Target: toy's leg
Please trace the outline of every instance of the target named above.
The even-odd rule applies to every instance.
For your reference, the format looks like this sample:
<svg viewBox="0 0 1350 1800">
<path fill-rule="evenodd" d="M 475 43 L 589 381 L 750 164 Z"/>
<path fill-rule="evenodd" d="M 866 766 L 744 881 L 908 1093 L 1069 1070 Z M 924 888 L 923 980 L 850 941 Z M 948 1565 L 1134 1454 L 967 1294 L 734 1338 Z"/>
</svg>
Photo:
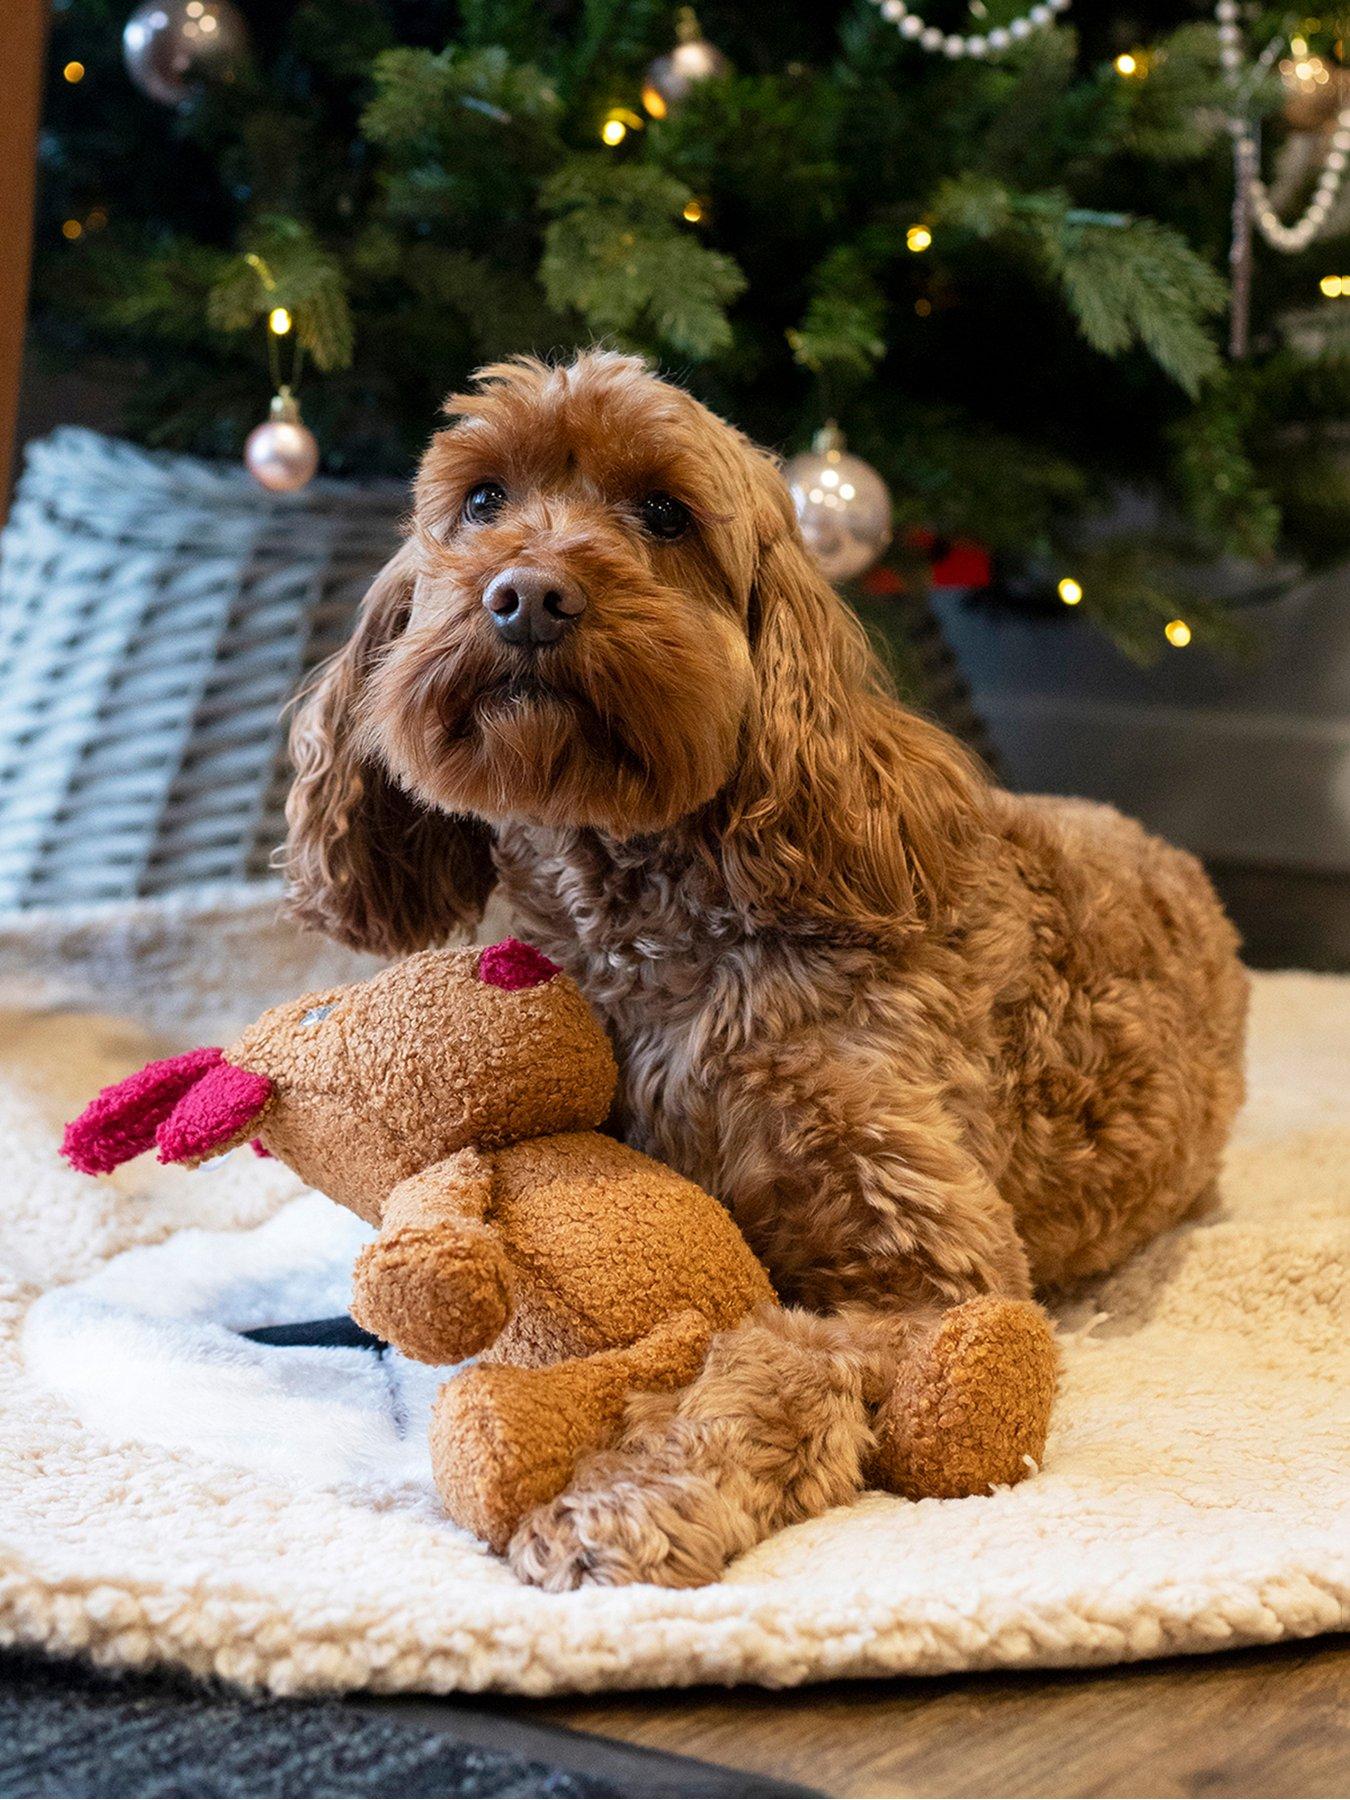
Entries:
<svg viewBox="0 0 1350 1800">
<path fill-rule="evenodd" d="M 611 1441 L 621 1426 L 628 1397 L 633 1390 L 678 1388 L 693 1379 L 702 1361 L 712 1332 L 704 1315 L 691 1310 L 664 1321 L 633 1345 L 534 1369 L 486 1361 L 452 1379 L 439 1391 L 431 1426 L 432 1463 L 437 1486 L 449 1516 L 502 1552 L 523 1516 L 559 1493 L 568 1484 L 579 1458 Z"/>
<path fill-rule="evenodd" d="M 875 1416 L 876 1447 L 866 1470 L 870 1482 L 910 1498 L 952 1498 L 989 1492 L 993 1486 L 1018 1483 L 1039 1463 L 1045 1444 L 1058 1371 L 1058 1355 L 1049 1322 L 1039 1307 L 1028 1301 L 980 1295 L 932 1319 L 911 1321 L 903 1330 L 893 1381 Z"/>
<path fill-rule="evenodd" d="M 1032 1303 L 980 1297 L 948 1311 L 919 1310 L 903 1315 L 858 1309 L 829 1320 L 790 1310 L 766 1312 L 715 1338 L 699 1377 L 680 1393 L 637 1401 L 617 1449 L 586 1460 L 565 1492 L 526 1519 L 510 1546 L 510 1561 L 522 1578 L 556 1591 L 588 1583 L 615 1585 L 644 1582 L 683 1587 L 715 1581 L 726 1564 L 778 1530 L 850 1501 L 869 1483 L 916 1495 L 970 1494 L 1030 1473 L 1025 1457 L 1041 1453 L 1054 1388 L 1056 1355 L 1048 1323 Z"/>
</svg>

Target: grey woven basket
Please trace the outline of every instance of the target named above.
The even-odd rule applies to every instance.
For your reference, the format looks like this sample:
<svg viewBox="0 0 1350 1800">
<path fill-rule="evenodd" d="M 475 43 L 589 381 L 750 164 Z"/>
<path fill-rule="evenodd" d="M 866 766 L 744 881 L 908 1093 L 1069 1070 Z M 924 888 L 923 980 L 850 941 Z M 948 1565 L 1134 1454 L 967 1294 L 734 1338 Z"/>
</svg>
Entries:
<svg viewBox="0 0 1350 1800">
<path fill-rule="evenodd" d="M 23 909 L 131 898 L 262 874 L 284 827 L 284 706 L 305 674 L 341 643 L 371 576 L 395 547 L 405 488 L 318 479 L 298 496 L 267 497 L 243 470 L 145 450 L 83 429 L 64 428 L 30 445 L 10 518 L 0 538 L 0 909 Z"/>
</svg>

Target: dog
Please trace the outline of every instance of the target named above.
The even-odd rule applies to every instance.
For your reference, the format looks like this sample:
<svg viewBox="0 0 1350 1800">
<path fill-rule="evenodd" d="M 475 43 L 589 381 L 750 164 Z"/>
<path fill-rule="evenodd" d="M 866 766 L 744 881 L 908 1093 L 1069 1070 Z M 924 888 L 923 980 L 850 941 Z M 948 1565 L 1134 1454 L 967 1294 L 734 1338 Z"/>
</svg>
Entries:
<svg viewBox="0 0 1350 1800">
<path fill-rule="evenodd" d="M 860 625 L 811 562 L 775 459 L 633 356 L 594 350 L 561 367 L 522 357 L 483 369 L 424 453 L 407 540 L 371 587 L 350 643 L 321 674 L 295 715 L 287 865 L 293 914 L 346 943 L 385 953 L 412 951 L 474 925 L 495 885 L 530 939 L 574 976 L 613 1034 L 622 1075 L 613 1129 L 723 1199 L 793 1310 L 724 1335 L 692 1388 L 635 1403 L 627 1438 L 517 1532 L 512 1563 L 540 1583 L 706 1580 L 772 1529 L 848 1497 L 862 1480 L 912 1492 L 915 1459 L 962 1429 L 961 1382 L 1030 1379 L 1034 1403 L 952 1457 L 954 1494 L 1018 1479 L 1038 1455 L 1054 1373 L 1049 1331 L 1032 1297 L 1102 1273 L 1208 1201 L 1240 1100 L 1247 987 L 1235 935 L 1198 863 L 1103 805 L 1004 793 L 952 737 L 895 700 Z M 1009 1310 L 1003 1366 L 974 1365 L 943 1339 L 956 1304 L 981 1298 Z M 937 1348 L 954 1357 L 948 1404 L 924 1415 L 911 1375 Z"/>
</svg>

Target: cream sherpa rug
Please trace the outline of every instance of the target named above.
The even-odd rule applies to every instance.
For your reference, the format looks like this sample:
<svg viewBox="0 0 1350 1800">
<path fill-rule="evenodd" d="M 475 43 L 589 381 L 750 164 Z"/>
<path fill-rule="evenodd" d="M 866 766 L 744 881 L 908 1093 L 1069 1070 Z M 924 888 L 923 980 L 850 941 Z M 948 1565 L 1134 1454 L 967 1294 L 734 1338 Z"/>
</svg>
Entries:
<svg viewBox="0 0 1350 1800">
<path fill-rule="evenodd" d="M 3 997 L 20 1000 L 26 980 L 43 1004 L 0 1016 L 0 1640 L 85 1651 L 106 1664 L 170 1663 L 283 1692 L 352 1688 L 545 1692 L 706 1681 L 790 1684 L 833 1677 L 1117 1661 L 1312 1635 L 1346 1624 L 1350 1579 L 1342 1264 L 1350 1180 L 1350 981 L 1287 974 L 1256 979 L 1249 1105 L 1230 1159 L 1222 1213 L 1175 1233 L 1060 1313 L 1066 1376 L 1044 1468 L 1020 1487 L 983 1499 L 913 1505 L 877 1495 L 770 1540 L 709 1590 L 534 1593 L 436 1514 L 420 1437 L 426 1380 L 365 1352 L 266 1351 L 241 1344 L 234 1329 L 339 1304 L 357 1227 L 275 1166 L 236 1156 L 194 1175 L 135 1164 L 102 1184 L 71 1174 L 54 1155 L 60 1125 L 96 1088 L 165 1047 L 125 1014 L 75 1012 L 46 967 L 60 934 L 32 934 L 27 975 L 12 961 Z M 232 1006 L 251 1011 L 258 971 L 236 968 Z M 202 1003 L 178 965 L 185 1014 Z M 172 1013 L 161 986 L 153 1009 L 161 1022 Z"/>
</svg>

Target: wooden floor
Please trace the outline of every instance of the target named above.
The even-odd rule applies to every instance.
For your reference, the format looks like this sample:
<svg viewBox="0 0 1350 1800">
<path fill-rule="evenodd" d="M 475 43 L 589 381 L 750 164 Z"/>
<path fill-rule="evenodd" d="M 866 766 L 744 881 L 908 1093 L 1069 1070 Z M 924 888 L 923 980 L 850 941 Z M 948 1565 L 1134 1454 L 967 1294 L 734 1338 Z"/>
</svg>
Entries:
<svg viewBox="0 0 1350 1800">
<path fill-rule="evenodd" d="M 1350 1639 L 1324 1640 L 1215 1657 L 1185 1658 L 1105 1671 L 838 1684 L 779 1693 L 711 1690 L 537 1703 L 521 1709 L 530 1717 L 772 1776 L 840 1796 L 1345 1796 L 1350 1790 Z"/>
</svg>

